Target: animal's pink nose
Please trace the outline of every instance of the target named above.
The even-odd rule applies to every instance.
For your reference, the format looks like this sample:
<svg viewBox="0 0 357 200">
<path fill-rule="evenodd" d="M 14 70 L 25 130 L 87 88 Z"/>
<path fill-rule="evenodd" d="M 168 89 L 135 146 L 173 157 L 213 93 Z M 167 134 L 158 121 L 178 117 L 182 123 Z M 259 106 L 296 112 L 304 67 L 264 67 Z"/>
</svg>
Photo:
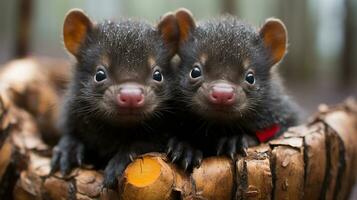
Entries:
<svg viewBox="0 0 357 200">
<path fill-rule="evenodd" d="M 212 86 L 210 91 L 209 98 L 210 102 L 215 104 L 224 105 L 232 105 L 235 101 L 235 96 L 234 89 L 230 84 L 224 83 L 217 83 Z"/>
<path fill-rule="evenodd" d="M 117 95 L 117 102 L 120 107 L 131 108 L 137 108 L 143 106 L 145 101 L 144 98 L 144 94 L 142 88 L 139 87 L 134 85 L 127 85 L 123 87 L 122 87 Z"/>
</svg>

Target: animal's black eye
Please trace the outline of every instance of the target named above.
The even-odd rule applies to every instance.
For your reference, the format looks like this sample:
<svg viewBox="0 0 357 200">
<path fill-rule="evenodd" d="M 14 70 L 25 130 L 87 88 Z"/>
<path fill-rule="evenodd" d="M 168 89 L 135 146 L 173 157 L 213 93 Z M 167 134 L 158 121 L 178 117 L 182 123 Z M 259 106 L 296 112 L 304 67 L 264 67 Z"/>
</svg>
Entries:
<svg viewBox="0 0 357 200">
<path fill-rule="evenodd" d="M 153 77 L 152 78 L 157 81 L 160 82 L 163 80 L 163 77 L 160 71 L 159 70 L 155 70 L 153 74 Z"/>
<path fill-rule="evenodd" d="M 246 75 L 245 79 L 247 83 L 248 82 L 250 84 L 254 84 L 255 82 L 254 74 L 252 72 L 248 72 Z"/>
<path fill-rule="evenodd" d="M 191 72 L 190 74 L 191 78 L 195 79 L 201 76 L 202 74 L 200 67 L 196 65 L 194 65 L 194 67 Z"/>
<path fill-rule="evenodd" d="M 107 77 L 106 72 L 102 69 L 98 69 L 96 73 L 94 78 L 96 82 L 100 82 L 104 81 Z"/>
</svg>

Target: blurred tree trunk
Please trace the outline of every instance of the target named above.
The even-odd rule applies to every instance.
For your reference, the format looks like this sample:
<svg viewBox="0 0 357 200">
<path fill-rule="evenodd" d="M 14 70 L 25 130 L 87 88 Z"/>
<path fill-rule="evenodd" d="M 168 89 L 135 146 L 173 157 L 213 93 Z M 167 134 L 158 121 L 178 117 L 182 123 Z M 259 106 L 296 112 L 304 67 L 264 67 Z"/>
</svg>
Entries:
<svg viewBox="0 0 357 200">
<path fill-rule="evenodd" d="M 15 51 L 15 57 L 18 58 L 24 57 L 28 54 L 29 44 L 30 28 L 31 24 L 32 10 L 33 1 L 31 0 L 20 0 L 18 6 L 18 14 L 19 12 L 18 18 L 18 22 L 16 26 Z"/>
<path fill-rule="evenodd" d="M 283 21 L 286 25 L 288 30 L 288 42 L 289 44 L 287 57 L 285 59 L 282 64 L 287 67 L 282 67 L 282 71 L 287 79 L 292 80 L 304 80 L 308 79 L 310 75 L 315 74 L 311 71 L 315 69 L 310 66 L 316 66 L 316 54 L 314 50 L 315 49 L 314 45 L 316 44 L 315 40 L 316 40 L 314 33 L 316 29 L 315 21 L 308 11 L 308 5 L 307 0 L 291 1 L 279 0 L 280 9 L 280 15 Z"/>
<path fill-rule="evenodd" d="M 353 64 L 354 66 L 353 59 L 353 46 L 356 42 L 354 36 L 356 33 L 354 34 L 354 28 L 353 24 L 354 24 L 352 9 L 353 10 L 352 0 L 344 0 L 345 10 L 344 31 L 343 52 L 343 53 L 341 57 L 342 61 L 341 65 L 342 71 L 340 74 L 340 87 L 344 89 L 347 89 L 352 87 L 354 74 L 353 71 Z"/>
<path fill-rule="evenodd" d="M 238 0 L 225 0 L 221 1 L 222 3 L 222 13 L 236 14 L 236 4 L 240 4 L 238 2 Z"/>
</svg>

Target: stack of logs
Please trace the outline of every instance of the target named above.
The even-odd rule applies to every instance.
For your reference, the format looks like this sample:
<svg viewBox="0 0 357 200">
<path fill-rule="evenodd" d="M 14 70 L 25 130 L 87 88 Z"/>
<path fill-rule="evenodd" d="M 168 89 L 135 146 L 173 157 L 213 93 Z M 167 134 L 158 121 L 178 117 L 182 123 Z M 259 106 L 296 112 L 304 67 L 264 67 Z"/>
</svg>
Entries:
<svg viewBox="0 0 357 200">
<path fill-rule="evenodd" d="M 44 65 L 43 59 L 30 58 L 13 62 L 3 67 L 0 76 L 0 199 L 113 199 L 136 200 L 215 199 L 219 200 L 242 199 L 347 199 L 356 180 L 357 154 L 357 104 L 352 98 L 339 105 L 331 107 L 321 105 L 317 114 L 310 119 L 308 123 L 289 129 L 281 138 L 248 149 L 248 156 L 244 157 L 239 156 L 233 161 L 225 157 L 213 157 L 205 159 L 200 167 L 194 170 L 192 174 L 184 173 L 171 164 L 167 162 L 164 155 L 157 153 L 143 155 L 128 166 L 123 177 L 119 177 L 120 185 L 116 190 L 102 189 L 101 184 L 103 179 L 102 172 L 94 170 L 91 166 L 87 166 L 73 170 L 71 174 L 64 177 L 59 173 L 49 176 L 51 152 L 51 144 L 55 143 L 58 138 L 58 132 L 54 125 L 57 119 L 57 106 L 60 101 L 61 91 L 68 79 L 70 69 L 68 64 L 53 60 L 47 60 Z"/>
</svg>

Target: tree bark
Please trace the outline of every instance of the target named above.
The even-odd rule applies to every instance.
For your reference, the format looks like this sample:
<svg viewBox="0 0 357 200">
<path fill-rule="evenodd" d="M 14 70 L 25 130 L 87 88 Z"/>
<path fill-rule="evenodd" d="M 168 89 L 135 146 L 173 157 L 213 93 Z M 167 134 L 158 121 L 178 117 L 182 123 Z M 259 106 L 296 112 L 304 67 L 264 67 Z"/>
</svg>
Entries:
<svg viewBox="0 0 357 200">
<path fill-rule="evenodd" d="M 33 7 L 33 1 L 31 0 L 21 0 L 19 1 L 18 2 L 18 13 L 19 13 L 17 22 L 16 27 L 15 47 L 15 51 L 14 53 L 16 58 L 21 58 L 26 57 L 29 51 L 29 44 L 31 28 L 32 11 Z"/>
<path fill-rule="evenodd" d="M 185 173 L 167 161 L 165 155 L 156 153 L 145 154 L 133 161 L 126 169 L 123 177 L 117 177 L 120 183 L 117 189 L 113 190 L 103 189 L 101 185 L 103 178 L 103 171 L 97 171 L 90 166 L 86 166 L 73 170 L 70 175 L 64 177 L 60 174 L 49 175 L 51 151 L 51 147 L 43 142 L 40 129 L 36 117 L 36 113 L 30 113 L 28 107 L 19 107 L 10 92 L 3 88 L 0 92 L 0 199 L 120 199 L 129 200 L 141 199 L 156 200 L 193 199 L 280 199 L 347 199 L 356 179 L 357 155 L 357 103 L 351 99 L 339 105 L 329 107 L 325 105 L 321 105 L 316 115 L 311 117 L 308 123 L 291 128 L 279 138 L 249 149 L 246 158 L 238 155 L 234 161 L 226 157 L 212 157 L 204 159 L 202 165 L 194 170 L 191 174 Z M 40 89 L 38 95 L 46 97 L 52 97 L 40 93 L 49 91 Z M 21 97 L 26 99 L 29 94 L 21 93 Z M 25 83 L 31 86 L 32 80 Z M 55 87 L 49 88 L 55 92 Z M 41 84 L 42 87 L 49 84 Z"/>
</svg>

